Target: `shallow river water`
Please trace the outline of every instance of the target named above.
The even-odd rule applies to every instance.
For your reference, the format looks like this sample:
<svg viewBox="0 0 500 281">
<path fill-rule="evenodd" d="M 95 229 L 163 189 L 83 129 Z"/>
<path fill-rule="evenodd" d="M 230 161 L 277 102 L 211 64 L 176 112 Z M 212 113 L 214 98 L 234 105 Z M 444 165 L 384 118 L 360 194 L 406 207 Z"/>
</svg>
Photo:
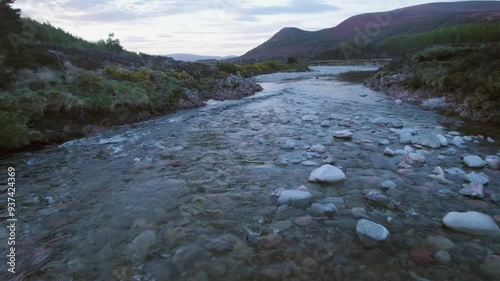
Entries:
<svg viewBox="0 0 500 281">
<path fill-rule="evenodd" d="M 104 133 L 35 152 L 15 154 L 0 160 L 0 168 L 16 167 L 16 274 L 7 273 L 6 263 L 8 230 L 5 226 L 0 229 L 1 280 L 327 280 L 500 280 L 500 237 L 456 233 L 442 225 L 442 218 L 450 211 L 478 211 L 500 220 L 500 172 L 489 168 L 473 169 L 466 167 L 460 159 L 466 155 L 488 156 L 500 153 L 500 129 L 490 125 L 472 122 L 466 123 L 455 117 L 448 117 L 404 103 L 399 105 L 383 94 L 339 79 L 336 74 L 350 70 L 374 70 L 368 67 L 314 67 L 315 73 L 275 74 L 257 77 L 265 91 L 237 101 L 211 102 L 204 108 L 182 111 L 143 123 L 114 128 Z M 398 130 L 412 128 L 416 135 L 429 131 L 444 134 L 451 145 L 437 149 L 408 145 L 426 157 L 425 164 L 404 163 L 405 155 L 385 156 L 384 149 L 403 150 L 407 144 L 400 143 Z M 437 166 L 484 174 L 489 178 L 484 199 L 470 199 L 458 193 L 465 181 L 463 175 L 445 174 L 446 181 L 429 177 Z M 333 202 L 338 212 L 319 214 L 307 206 L 278 206 L 276 190 L 300 188 L 313 194 L 312 203 Z M 387 240 L 367 248 L 356 234 L 356 224 L 362 217 L 386 227 L 391 234 Z M 311 172 L 325 163 L 335 165 L 345 173 L 346 181 L 334 184 L 318 184 L 307 181 Z M 0 207 L 2 226 L 7 225 L 7 190 L 2 188 Z M 351 130 L 353 140 L 333 139 L 332 131 Z M 456 135 L 455 131 L 465 138 L 463 148 L 451 144 Z M 380 188 L 384 181 L 392 181 L 394 186 Z M 374 190 L 381 196 L 375 198 L 367 195 Z M 488 142 L 485 137 L 492 137 L 497 143 Z"/>
</svg>

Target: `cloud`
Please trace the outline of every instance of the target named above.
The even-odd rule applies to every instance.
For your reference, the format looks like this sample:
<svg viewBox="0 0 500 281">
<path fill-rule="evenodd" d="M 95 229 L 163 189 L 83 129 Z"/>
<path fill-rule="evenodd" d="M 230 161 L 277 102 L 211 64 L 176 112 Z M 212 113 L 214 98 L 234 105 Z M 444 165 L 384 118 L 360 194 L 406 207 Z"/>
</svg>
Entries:
<svg viewBox="0 0 500 281">
<path fill-rule="evenodd" d="M 339 8 L 330 4 L 326 4 L 322 1 L 310 1 L 296 0 L 292 0 L 285 5 L 263 6 L 258 6 L 242 10 L 245 15 L 255 16 L 262 15 L 269 15 L 292 14 L 315 14 L 335 11 L 339 10 Z"/>
</svg>

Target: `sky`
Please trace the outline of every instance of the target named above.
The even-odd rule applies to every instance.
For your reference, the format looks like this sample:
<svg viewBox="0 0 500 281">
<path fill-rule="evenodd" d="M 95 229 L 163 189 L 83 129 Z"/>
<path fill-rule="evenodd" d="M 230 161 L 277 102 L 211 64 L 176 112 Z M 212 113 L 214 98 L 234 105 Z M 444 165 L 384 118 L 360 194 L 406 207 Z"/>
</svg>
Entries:
<svg viewBox="0 0 500 281">
<path fill-rule="evenodd" d="M 446 0 L 427 1 L 415 0 L 354 0 L 350 1 L 328 0 L 172 0 L 17 0 L 13 7 L 22 9 L 22 17 L 30 17 L 41 22 L 48 22 L 86 40 L 94 41 L 107 38 L 109 33 L 113 32 L 127 50 L 157 55 L 184 53 L 215 56 L 242 55 L 271 38 L 275 33 L 285 27 L 296 27 L 306 30 L 312 31 L 333 27 L 352 16 L 363 13 L 386 11 L 409 6 L 432 2 L 455 2 Z"/>
</svg>

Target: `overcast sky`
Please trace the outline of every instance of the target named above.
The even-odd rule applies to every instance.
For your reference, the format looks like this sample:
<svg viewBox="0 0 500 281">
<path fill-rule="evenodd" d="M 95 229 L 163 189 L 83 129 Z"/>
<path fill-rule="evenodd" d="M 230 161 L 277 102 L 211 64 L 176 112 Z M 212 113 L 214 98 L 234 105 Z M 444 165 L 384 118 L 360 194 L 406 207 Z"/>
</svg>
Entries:
<svg viewBox="0 0 500 281">
<path fill-rule="evenodd" d="M 203 55 L 241 55 L 269 39 L 273 35 L 284 27 L 295 27 L 312 31 L 335 26 L 349 17 L 357 14 L 383 11 L 430 2 L 454 2 L 446 0 L 433 1 L 411 0 L 354 0 L 350 1 L 330 0 L 204 0 L 47 0 L 16 0 L 14 7 L 21 8 L 23 15 L 42 22 L 48 22 L 85 39 L 94 41 L 107 38 L 108 33 L 113 32 L 125 48 L 132 51 L 153 54 L 189 53 Z"/>
</svg>

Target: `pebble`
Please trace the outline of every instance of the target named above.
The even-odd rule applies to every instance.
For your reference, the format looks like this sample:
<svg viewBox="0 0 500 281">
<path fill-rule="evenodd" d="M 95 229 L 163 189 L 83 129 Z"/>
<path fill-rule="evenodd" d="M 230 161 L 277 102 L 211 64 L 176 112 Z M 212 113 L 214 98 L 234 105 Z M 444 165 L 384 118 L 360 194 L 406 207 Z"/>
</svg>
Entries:
<svg viewBox="0 0 500 281">
<path fill-rule="evenodd" d="M 324 146 L 320 144 L 316 144 L 316 145 L 311 146 L 311 151 L 321 154 L 325 152 L 326 150 L 325 146 Z"/>
<path fill-rule="evenodd" d="M 384 152 L 384 155 L 389 156 L 394 156 L 395 154 L 395 152 L 391 149 L 387 147 L 386 148 Z"/>
<path fill-rule="evenodd" d="M 305 122 L 310 122 L 314 121 L 319 117 L 312 115 L 306 115 L 302 116 L 301 120 Z"/>
<path fill-rule="evenodd" d="M 409 152 L 408 157 L 411 163 L 420 164 L 424 164 L 426 161 L 426 157 L 420 154 L 416 153 L 410 153 Z"/>
<path fill-rule="evenodd" d="M 447 169 L 443 170 L 447 173 L 451 175 L 465 175 L 466 173 L 462 170 L 459 168 L 458 168 L 454 167 L 456 168 Z"/>
<path fill-rule="evenodd" d="M 389 145 L 390 143 L 390 141 L 386 139 L 383 139 L 379 140 L 378 144 L 383 145 Z"/>
<path fill-rule="evenodd" d="M 435 252 L 441 250 L 449 250 L 456 246 L 455 245 L 451 240 L 445 237 L 437 235 L 432 235 L 434 236 L 430 236 L 424 241 L 425 248 L 433 252 Z"/>
<path fill-rule="evenodd" d="M 333 137 L 341 139 L 352 139 L 352 135 L 354 134 L 348 130 L 341 130 L 339 131 L 334 131 L 333 133 Z"/>
<path fill-rule="evenodd" d="M 326 164 L 312 172 L 309 178 L 309 181 L 313 182 L 324 183 L 337 183 L 345 180 L 346 177 L 344 173 L 338 168 L 334 166 L 327 164 Z"/>
<path fill-rule="evenodd" d="M 445 265 L 450 263 L 451 262 L 451 258 L 449 253 L 448 252 L 444 250 L 437 251 L 434 255 L 435 260 L 439 263 Z"/>
<path fill-rule="evenodd" d="M 336 207 L 333 203 L 327 203 L 323 204 L 317 203 L 313 203 L 311 206 L 311 212 L 316 215 L 323 216 L 331 217 L 336 213 L 338 213 L 338 211 Z"/>
<path fill-rule="evenodd" d="M 305 207 L 306 206 L 310 204 L 312 196 L 313 195 L 309 192 L 298 190 L 283 190 L 279 196 L 278 201 L 279 205 L 283 205 L 287 204 L 293 206 Z"/>
<path fill-rule="evenodd" d="M 495 143 L 495 140 L 490 137 L 488 137 L 487 140 L 487 142 L 491 143 Z"/>
<path fill-rule="evenodd" d="M 465 180 L 469 182 L 479 182 L 484 185 L 488 184 L 489 182 L 489 178 L 483 173 L 477 173 L 473 172 L 465 175 Z"/>
<path fill-rule="evenodd" d="M 437 167 L 433 170 L 434 175 L 435 174 L 439 174 L 444 175 L 445 173 L 443 169 L 439 166 Z"/>
<path fill-rule="evenodd" d="M 331 125 L 331 122 L 327 121 L 322 121 L 320 124 L 320 126 L 325 127 L 331 127 L 332 123 Z"/>
<path fill-rule="evenodd" d="M 485 165 L 485 161 L 484 163 L 483 159 L 478 156 L 474 155 L 470 155 L 465 157 L 464 158 L 464 163 L 470 168 L 483 168 Z"/>
<path fill-rule="evenodd" d="M 322 202 L 326 203 L 330 203 L 334 204 L 337 209 L 345 209 L 346 207 L 346 205 L 344 199 L 339 197 L 328 197 L 322 200 L 324 201 Z"/>
<path fill-rule="evenodd" d="M 443 220 L 443 224 L 454 231 L 480 235 L 489 235 L 500 236 L 500 229 L 493 219 L 488 215 L 472 211 L 467 212 L 451 212 L 447 213 Z"/>
<path fill-rule="evenodd" d="M 287 149 L 291 150 L 295 148 L 296 147 L 296 143 L 295 142 L 291 140 L 287 140 L 286 143 L 281 145 L 282 150 L 283 149 Z"/>
<path fill-rule="evenodd" d="M 317 166 L 319 165 L 315 162 L 311 161 L 306 161 L 302 162 L 302 165 L 307 166 Z"/>
<path fill-rule="evenodd" d="M 389 236 L 389 231 L 383 226 L 374 222 L 364 219 L 360 219 L 356 225 L 356 232 L 359 238 L 364 245 L 368 247 L 374 247 L 378 242 L 387 240 Z"/>
<path fill-rule="evenodd" d="M 475 181 L 467 185 L 468 184 L 464 184 L 463 187 L 459 192 L 460 193 L 463 195 L 473 198 L 483 198 L 484 196 L 484 188 L 482 183 Z"/>
<path fill-rule="evenodd" d="M 356 218 L 365 218 L 366 216 L 366 209 L 363 207 L 355 207 L 351 209 L 351 214 Z"/>
<path fill-rule="evenodd" d="M 397 185 L 394 182 L 390 181 L 386 181 L 382 183 L 381 186 L 382 189 L 387 190 L 392 188 L 396 188 Z"/>
<path fill-rule="evenodd" d="M 434 262 L 434 260 L 428 251 L 424 249 L 420 248 L 415 248 L 410 251 L 409 255 L 412 261 L 419 265 L 428 265 Z"/>
<path fill-rule="evenodd" d="M 441 135 L 442 134 L 437 134 L 436 136 L 441 146 L 444 147 L 449 145 L 448 141 L 445 136 Z"/>
</svg>

